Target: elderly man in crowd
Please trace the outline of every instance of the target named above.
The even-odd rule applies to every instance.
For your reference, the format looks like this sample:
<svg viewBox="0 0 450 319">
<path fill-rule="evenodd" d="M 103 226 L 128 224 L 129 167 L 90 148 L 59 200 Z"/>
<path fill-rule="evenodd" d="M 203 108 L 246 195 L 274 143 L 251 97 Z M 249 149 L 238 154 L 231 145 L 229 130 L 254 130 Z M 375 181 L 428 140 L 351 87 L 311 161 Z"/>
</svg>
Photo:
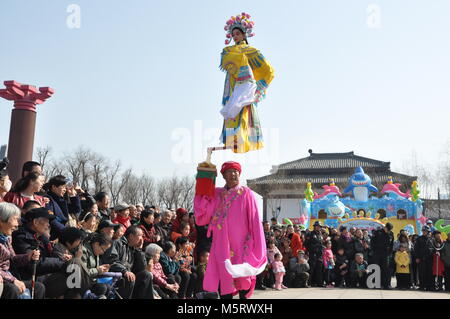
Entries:
<svg viewBox="0 0 450 319">
<path fill-rule="evenodd" d="M 158 245 L 162 247 L 166 242 L 171 241 L 171 235 L 172 229 L 173 227 L 171 222 L 172 218 L 172 211 L 168 210 L 167 210 L 163 212 L 161 221 L 159 223 L 155 224 L 156 233 L 160 236 L 160 241 L 157 242 Z"/>
</svg>

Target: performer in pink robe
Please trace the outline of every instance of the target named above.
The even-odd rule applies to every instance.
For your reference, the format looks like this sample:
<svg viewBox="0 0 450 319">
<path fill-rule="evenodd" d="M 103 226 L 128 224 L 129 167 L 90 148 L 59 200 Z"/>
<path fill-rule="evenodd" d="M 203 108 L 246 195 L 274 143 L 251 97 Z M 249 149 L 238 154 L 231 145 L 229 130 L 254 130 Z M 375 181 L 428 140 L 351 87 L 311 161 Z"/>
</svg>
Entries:
<svg viewBox="0 0 450 319">
<path fill-rule="evenodd" d="M 212 292 L 220 291 L 221 298 L 230 298 L 239 292 L 240 298 L 249 298 L 253 293 L 256 281 L 256 276 L 265 269 L 267 261 L 265 238 L 260 217 L 258 211 L 256 200 L 253 193 L 249 188 L 239 185 L 239 179 L 241 171 L 240 164 L 235 162 L 225 162 L 222 167 L 221 172 L 226 182 L 226 186 L 222 188 L 215 188 L 215 198 L 205 195 L 196 195 L 194 201 L 194 209 L 197 224 L 201 226 L 209 224 L 208 231 L 208 237 L 213 236 L 212 244 L 203 284 L 204 290 Z"/>
</svg>

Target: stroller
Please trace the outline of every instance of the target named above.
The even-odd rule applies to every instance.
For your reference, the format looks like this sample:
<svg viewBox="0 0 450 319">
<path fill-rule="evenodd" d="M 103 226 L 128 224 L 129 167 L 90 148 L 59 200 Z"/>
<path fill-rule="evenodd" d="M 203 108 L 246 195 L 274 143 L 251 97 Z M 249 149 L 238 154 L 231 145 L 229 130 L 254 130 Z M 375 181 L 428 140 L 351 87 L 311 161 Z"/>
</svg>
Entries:
<svg viewBox="0 0 450 319">
<path fill-rule="evenodd" d="M 84 293 L 83 299 L 124 299 L 120 295 L 117 290 L 116 284 L 122 277 L 122 273 L 112 272 L 106 272 L 99 277 L 94 285 L 88 290 Z"/>
</svg>

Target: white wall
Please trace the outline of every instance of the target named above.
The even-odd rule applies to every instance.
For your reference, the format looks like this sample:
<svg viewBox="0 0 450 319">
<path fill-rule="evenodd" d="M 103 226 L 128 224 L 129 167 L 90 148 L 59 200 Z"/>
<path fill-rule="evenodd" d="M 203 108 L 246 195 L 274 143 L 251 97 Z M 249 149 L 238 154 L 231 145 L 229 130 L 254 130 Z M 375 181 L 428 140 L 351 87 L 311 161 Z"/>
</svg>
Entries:
<svg viewBox="0 0 450 319">
<path fill-rule="evenodd" d="M 278 222 L 281 222 L 285 218 L 300 218 L 300 198 L 297 199 L 269 199 L 267 202 L 267 218 L 269 221 L 272 216 L 272 208 L 274 207 L 281 206 L 281 213 L 278 218 Z"/>
</svg>

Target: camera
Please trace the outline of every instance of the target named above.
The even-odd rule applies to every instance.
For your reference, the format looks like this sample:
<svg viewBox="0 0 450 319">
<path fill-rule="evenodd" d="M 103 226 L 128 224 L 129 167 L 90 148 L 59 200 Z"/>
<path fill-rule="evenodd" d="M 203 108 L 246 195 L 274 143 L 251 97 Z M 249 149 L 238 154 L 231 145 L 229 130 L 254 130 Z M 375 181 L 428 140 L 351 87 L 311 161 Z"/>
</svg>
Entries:
<svg viewBox="0 0 450 319">
<path fill-rule="evenodd" d="M 0 161 L 0 171 L 3 170 L 5 170 L 9 163 L 9 162 L 8 158 L 4 157 L 2 161 Z"/>
</svg>

